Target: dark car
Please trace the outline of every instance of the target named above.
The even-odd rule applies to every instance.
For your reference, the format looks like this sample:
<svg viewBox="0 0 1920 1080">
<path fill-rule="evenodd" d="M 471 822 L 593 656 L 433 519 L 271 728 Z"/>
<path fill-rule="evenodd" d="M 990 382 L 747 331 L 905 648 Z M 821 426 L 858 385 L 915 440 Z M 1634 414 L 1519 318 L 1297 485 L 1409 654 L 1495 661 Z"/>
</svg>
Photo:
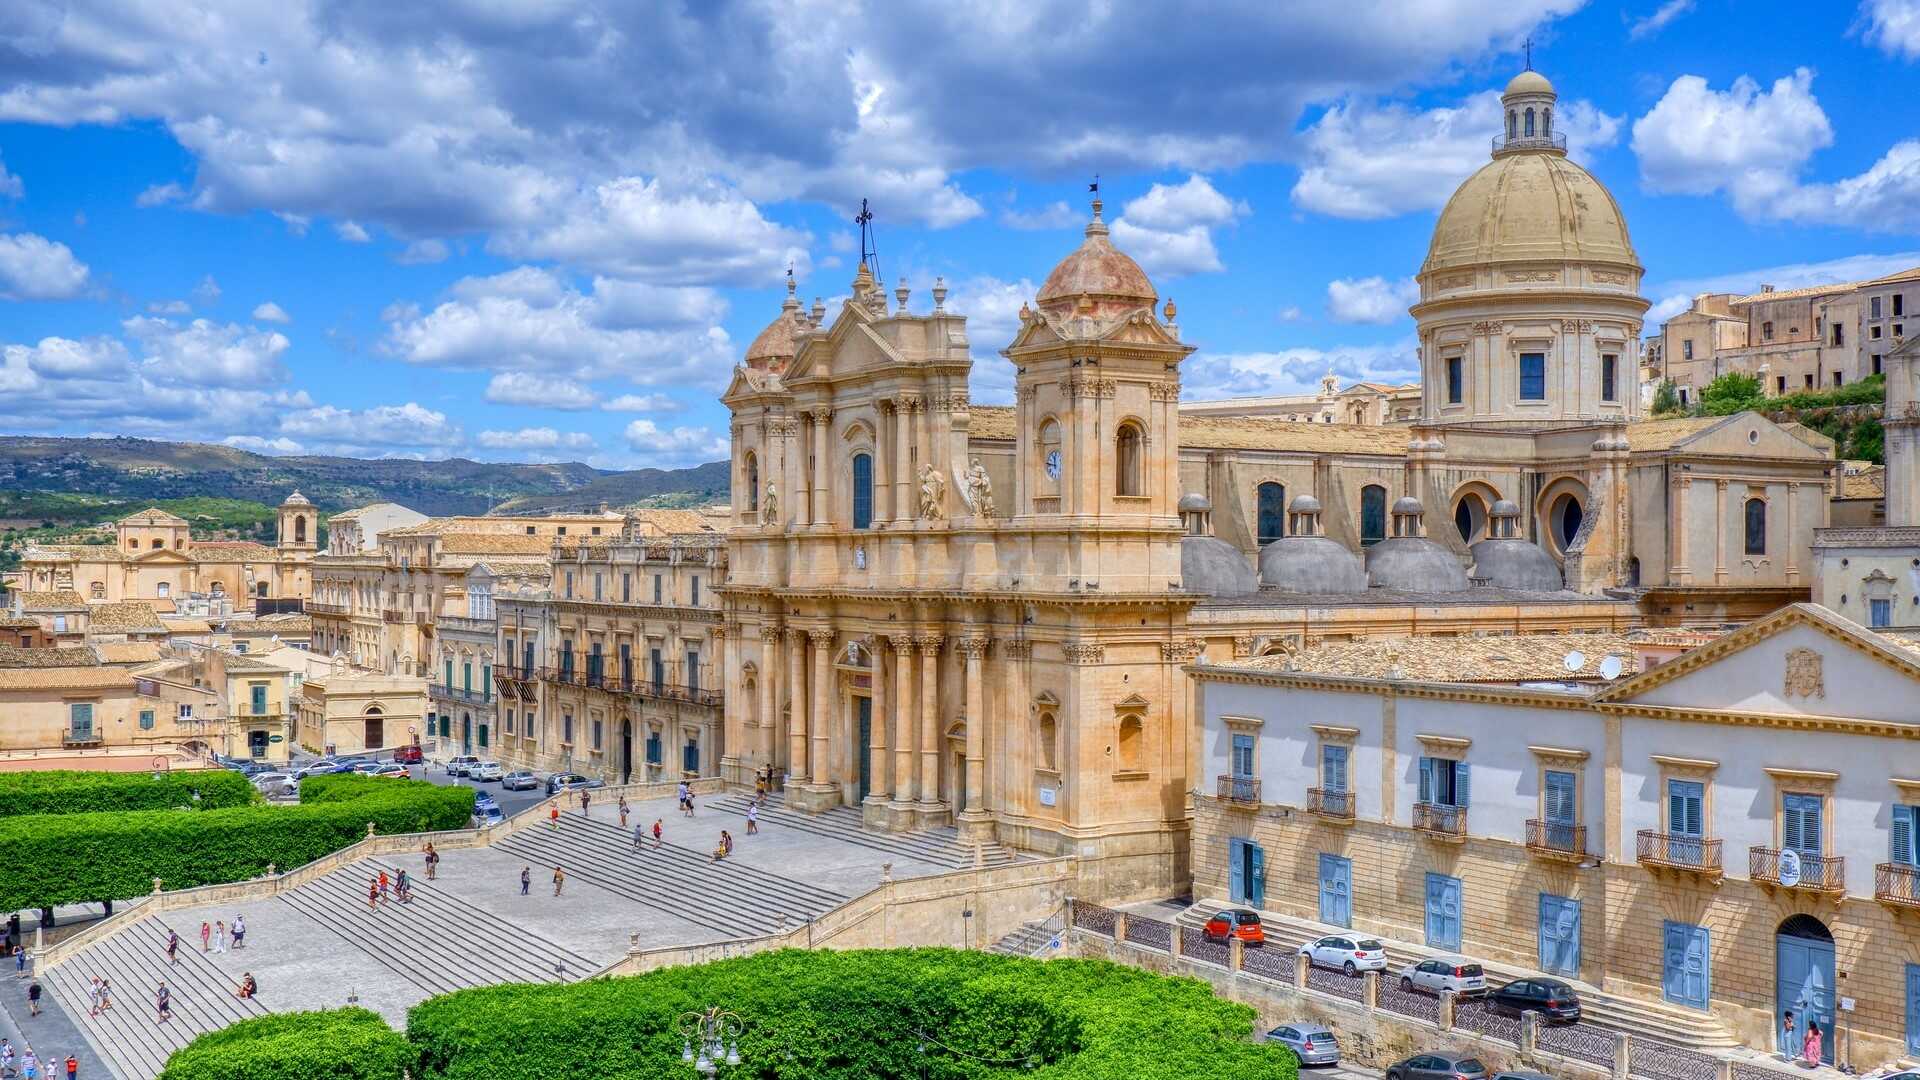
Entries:
<svg viewBox="0 0 1920 1080">
<path fill-rule="evenodd" d="M 1260 945 L 1264 943 L 1264 931 L 1259 914 L 1251 909 L 1229 909 L 1218 912 L 1207 920 L 1203 928 L 1203 935 L 1207 941 L 1225 942 L 1232 938 L 1237 938 L 1247 945 Z"/>
<path fill-rule="evenodd" d="M 1581 1006 L 1574 989 L 1564 981 L 1548 978 L 1528 978 L 1513 981 L 1487 995 L 1486 1001 L 1493 1010 L 1516 1016 L 1530 1011 L 1539 1013 L 1549 1021 L 1557 1023 L 1573 1023 L 1581 1018 Z"/>
<path fill-rule="evenodd" d="M 556 773 L 549 776 L 546 785 L 546 794 L 553 795 L 565 791 L 571 791 L 583 788 L 601 788 L 605 786 L 604 781 L 596 778 L 591 778 L 575 773 Z"/>
<path fill-rule="evenodd" d="M 1486 1080 L 1489 1072 L 1480 1060 L 1471 1056 L 1435 1053 L 1414 1055 L 1386 1069 L 1386 1080 Z"/>
</svg>

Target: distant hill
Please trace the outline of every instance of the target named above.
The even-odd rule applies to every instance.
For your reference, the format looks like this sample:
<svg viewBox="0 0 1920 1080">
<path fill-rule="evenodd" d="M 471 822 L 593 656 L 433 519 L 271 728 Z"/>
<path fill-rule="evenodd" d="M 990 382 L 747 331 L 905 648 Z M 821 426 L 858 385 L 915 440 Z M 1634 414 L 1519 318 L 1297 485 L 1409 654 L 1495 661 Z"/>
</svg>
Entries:
<svg viewBox="0 0 1920 1080">
<path fill-rule="evenodd" d="M 727 498 L 728 464 L 717 462 L 681 470 L 606 471 L 581 464 L 491 464 L 462 459 L 423 461 L 315 456 L 271 457 L 221 445 L 122 438 L 79 438 L 0 436 L 0 491 L 83 494 L 118 501 L 170 500 L 213 496 L 276 505 L 296 488 L 324 511 L 337 511 L 378 501 L 394 501 L 430 516 L 590 508 L 603 501 L 615 507 L 641 502 L 698 504 Z"/>
</svg>

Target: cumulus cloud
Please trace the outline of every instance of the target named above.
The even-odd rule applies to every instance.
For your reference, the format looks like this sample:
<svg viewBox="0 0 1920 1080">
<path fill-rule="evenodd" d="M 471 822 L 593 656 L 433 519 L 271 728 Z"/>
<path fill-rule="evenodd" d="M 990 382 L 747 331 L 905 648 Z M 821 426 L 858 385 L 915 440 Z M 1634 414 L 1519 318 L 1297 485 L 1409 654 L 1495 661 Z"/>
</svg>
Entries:
<svg viewBox="0 0 1920 1080">
<path fill-rule="evenodd" d="M 1418 283 L 1410 277 L 1390 281 L 1380 275 L 1358 279 L 1337 279 L 1329 282 L 1327 289 L 1327 311 L 1335 321 L 1344 323 L 1385 324 L 1407 317 L 1407 308 L 1419 298 Z"/>
<path fill-rule="evenodd" d="M 479 445 L 490 449 L 518 451 L 591 451 L 596 447 L 592 436 L 578 432 L 562 432 L 550 427 L 527 427 L 516 430 L 486 430 L 479 433 L 475 440 Z"/>
<path fill-rule="evenodd" d="M 257 321 L 285 324 L 292 321 L 290 316 L 276 303 L 270 300 L 257 305 L 254 309 L 251 317 Z"/>
<path fill-rule="evenodd" d="M 283 436 L 297 440 L 316 451 L 348 455 L 381 456 L 441 456 L 465 444 L 463 430 L 442 413 L 411 402 L 400 405 L 384 405 L 360 410 L 324 405 L 290 411 L 278 425 Z"/>
<path fill-rule="evenodd" d="M 1182 364 L 1183 398 L 1190 400 L 1213 400 L 1222 398 L 1316 392 L 1321 377 L 1331 371 L 1345 383 L 1362 380 L 1398 385 L 1419 380 L 1418 342 L 1410 337 L 1389 345 L 1337 346 L 1328 349 L 1298 348 L 1265 352 L 1197 353 Z"/>
<path fill-rule="evenodd" d="M 394 260 L 401 265 L 426 265 L 441 262 L 450 257 L 451 251 L 447 242 L 437 238 L 428 238 L 412 242 L 394 256 Z"/>
<path fill-rule="evenodd" d="M 148 302 L 146 309 L 150 314 L 179 316 L 191 314 L 192 310 L 191 305 L 180 299 Z"/>
<path fill-rule="evenodd" d="M 345 242 L 359 244 L 369 243 L 372 238 L 365 228 L 351 219 L 334 223 L 333 229 L 337 238 Z"/>
<path fill-rule="evenodd" d="M 1692 10 L 1695 5 L 1695 0 L 1666 0 L 1655 11 L 1644 17 L 1633 22 L 1629 29 L 1629 37 L 1633 40 L 1639 40 L 1655 35 L 1678 18 Z"/>
<path fill-rule="evenodd" d="M 306 449 L 302 444 L 285 437 L 266 437 L 250 435 L 232 435 L 221 440 L 221 444 L 257 453 L 272 455 L 289 455 L 306 453 Z"/>
<path fill-rule="evenodd" d="M 168 182 L 163 184 L 149 186 L 136 197 L 135 206 L 142 208 L 150 208 L 182 201 L 187 198 L 188 192 L 176 182 Z"/>
<path fill-rule="evenodd" d="M 1863 0 L 1860 10 L 1865 38 L 1889 55 L 1908 60 L 1920 59 L 1920 0 Z"/>
<path fill-rule="evenodd" d="M 24 183 L 18 175 L 9 173 L 5 167 L 4 161 L 0 161 L 0 197 L 19 199 L 24 197 L 25 192 Z"/>
<path fill-rule="evenodd" d="M 991 276 L 983 275 L 961 279 L 952 285 L 947 309 L 967 316 L 967 333 L 974 363 L 969 382 L 972 400 L 985 404 L 1011 404 L 1014 399 L 1013 367 L 998 351 L 1010 343 L 1019 330 L 1019 309 L 1037 294 L 1038 286 L 1029 279 L 1006 281 Z"/>
<path fill-rule="evenodd" d="M 129 337 L 138 342 L 145 356 L 143 371 L 152 377 L 187 386 L 249 388 L 283 383 L 289 376 L 280 358 L 290 346 L 289 340 L 278 332 L 196 319 L 182 326 L 165 319 L 137 316 L 124 321 L 123 328 Z"/>
<path fill-rule="evenodd" d="M 669 395 L 660 393 L 649 394 L 626 394 L 617 396 L 607 401 L 601 406 L 604 411 L 650 413 L 670 413 L 683 411 L 685 406 L 681 401 Z"/>
<path fill-rule="evenodd" d="M 0 234 L 0 298 L 15 300 L 62 300 L 77 297 L 86 289 L 90 274 L 88 266 L 76 258 L 67 246 L 32 233 Z"/>
<path fill-rule="evenodd" d="M 1378 219 L 1440 207 L 1462 181 L 1489 161 L 1490 139 L 1503 130 L 1500 91 L 1485 90 L 1456 105 L 1426 109 L 1354 98 L 1331 105 L 1302 135 L 1302 172 L 1291 193 L 1295 205 L 1313 212 L 1347 219 Z M 1570 154 L 1579 159 L 1615 144 L 1623 121 L 1582 100 L 1565 101 L 1557 115 L 1557 128 L 1567 136 Z"/>
<path fill-rule="evenodd" d="M 525 372 L 504 372 L 491 377 L 485 392 L 485 399 L 494 403 L 565 410 L 584 410 L 593 408 L 599 399 L 591 390 L 577 381 L 562 377 L 548 377 Z"/>
<path fill-rule="evenodd" d="M 664 429 L 651 420 L 637 419 L 625 426 L 624 436 L 629 448 L 647 464 L 658 467 L 685 467 L 728 458 L 731 449 L 727 438 L 704 427 L 682 426 Z"/>
<path fill-rule="evenodd" d="M 1134 257 L 1151 277 L 1169 277 L 1224 270 L 1211 236 L 1213 228 L 1229 225 L 1251 212 L 1245 203 L 1231 200 L 1216 190 L 1207 179 L 1195 173 L 1179 185 L 1155 183 L 1146 194 L 1127 203 L 1120 217 L 1111 225 L 1113 242 Z"/>
<path fill-rule="evenodd" d="M 1 350 L 8 368 L 51 379 L 99 378 L 117 375 L 128 371 L 128 353 L 117 339 L 103 337 L 75 340 L 49 336 L 33 346 L 10 345 Z"/>
</svg>

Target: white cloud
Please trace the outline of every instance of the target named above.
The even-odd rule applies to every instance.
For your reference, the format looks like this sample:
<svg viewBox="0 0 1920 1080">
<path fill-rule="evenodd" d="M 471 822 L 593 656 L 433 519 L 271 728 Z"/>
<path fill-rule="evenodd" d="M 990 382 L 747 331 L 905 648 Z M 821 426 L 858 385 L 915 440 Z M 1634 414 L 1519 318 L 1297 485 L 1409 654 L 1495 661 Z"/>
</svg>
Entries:
<svg viewBox="0 0 1920 1080">
<path fill-rule="evenodd" d="M 1632 148 L 1638 157 L 1642 180 L 1653 191 L 1700 195 L 1728 189 L 1742 213 L 1760 212 L 1777 193 L 1792 186 L 1794 175 L 1815 151 L 1833 143 L 1832 126 L 1811 92 L 1812 71 L 1802 67 L 1763 91 L 1753 79 L 1741 75 L 1726 91 L 1713 91 L 1705 79 L 1691 74 L 1676 78 L 1653 108 L 1633 124 Z"/>
<path fill-rule="evenodd" d="M 1327 289 L 1327 311 L 1335 321 L 1345 323 L 1388 324 L 1407 317 L 1407 308 L 1419 298 L 1418 283 L 1411 277 L 1390 281 L 1378 275 L 1360 279 L 1337 279 L 1329 282 Z"/>
<path fill-rule="evenodd" d="M 290 455 L 306 453 L 306 449 L 302 444 L 285 437 L 267 437 L 248 435 L 232 435 L 221 440 L 221 444 L 257 453 L 272 455 Z"/>
<path fill-rule="evenodd" d="M 257 321 L 285 324 L 292 321 L 290 316 L 276 303 L 270 300 L 257 305 L 250 316 Z"/>
<path fill-rule="evenodd" d="M 485 399 L 494 403 L 564 410 L 584 410 L 593 408 L 599 399 L 591 390 L 577 381 L 562 377 L 548 377 L 525 372 L 504 372 L 491 377 L 485 392 Z"/>
<path fill-rule="evenodd" d="M 23 180 L 16 174 L 12 174 L 7 171 L 3 161 L 0 161 L 0 197 L 19 199 L 24 197 L 25 192 Z"/>
<path fill-rule="evenodd" d="M 284 382 L 289 374 L 279 358 L 291 344 L 281 333 L 196 319 L 182 327 L 164 319 L 136 316 L 122 323 L 127 335 L 139 343 L 145 358 L 141 369 L 146 376 L 182 386 L 254 389 Z"/>
<path fill-rule="evenodd" d="M 394 261 L 402 265 L 425 265 L 441 262 L 448 258 L 451 253 L 449 246 L 445 241 L 435 238 L 429 238 L 411 242 L 401 251 L 394 256 Z"/>
<path fill-rule="evenodd" d="M 1860 6 L 1860 13 L 1864 26 L 1866 39 L 1876 45 L 1886 54 L 1908 60 L 1920 59 L 1920 0 L 1863 0 Z"/>
<path fill-rule="evenodd" d="M 500 430 L 482 430 L 476 437 L 476 442 L 481 446 L 491 449 L 523 451 L 591 451 L 596 448 L 593 438 L 585 433 L 573 432 L 561 432 L 549 427 L 528 427 L 512 431 Z"/>
<path fill-rule="evenodd" d="M 465 444 L 465 436 L 459 426 L 442 413 L 410 402 L 402 405 L 387 405 L 358 410 L 326 405 L 295 410 L 287 414 L 279 425 L 281 434 L 318 451 L 350 455 L 389 456 L 415 456 L 450 453 Z"/>
<path fill-rule="evenodd" d="M 97 337 L 79 341 L 57 337 L 47 337 L 34 346 L 10 345 L 0 351 L 10 369 L 27 371 L 49 379 L 100 378 L 124 374 L 128 369 L 128 355 L 123 345 L 113 338 Z"/>
<path fill-rule="evenodd" d="M 1410 337 L 1390 345 L 1336 346 L 1328 349 L 1298 348 L 1267 352 L 1219 353 L 1199 352 L 1182 364 L 1183 398 L 1193 400 L 1316 392 L 1321 377 L 1331 370 L 1344 383 L 1365 380 L 1398 385 L 1419 380 L 1418 342 Z"/>
<path fill-rule="evenodd" d="M 1647 295 L 1660 297 L 1646 317 L 1646 325 L 1651 328 L 1687 309 L 1693 297 L 1702 293 L 1732 293 L 1741 295 L 1758 292 L 1767 285 L 1784 290 L 1870 279 L 1920 266 L 1920 250 L 1882 254 L 1860 254 L 1815 262 L 1791 263 L 1685 279 L 1648 282 L 1642 291 Z"/>
<path fill-rule="evenodd" d="M 1011 404 L 1014 399 L 1014 374 L 1012 365 L 997 352 L 1012 341 L 1019 329 L 1019 311 L 1038 291 L 1036 284 L 1025 278 L 1010 282 L 984 275 L 959 280 L 952 285 L 946 308 L 967 317 L 967 334 L 972 352 L 973 366 L 969 381 L 970 398 L 982 404 Z"/>
<path fill-rule="evenodd" d="M 1695 5 L 1695 0 L 1666 0 L 1656 10 L 1647 16 L 1633 22 L 1629 29 L 1629 39 L 1638 40 L 1654 35 L 1678 18 L 1692 10 Z"/>
<path fill-rule="evenodd" d="M 1279 310 L 1275 317 L 1282 322 L 1295 322 L 1302 321 L 1305 317 L 1301 308 L 1296 305 L 1288 305 Z"/>
<path fill-rule="evenodd" d="M 178 299 L 148 302 L 146 309 L 150 314 L 178 316 L 191 314 L 192 308 L 186 301 Z"/>
<path fill-rule="evenodd" d="M 637 418 L 625 427 L 624 436 L 629 448 L 641 457 L 646 464 L 658 467 L 685 467 L 728 458 L 731 449 L 727 438 L 704 427 L 682 426 L 664 430 L 651 420 Z"/>
<path fill-rule="evenodd" d="M 371 242 L 371 236 L 363 226 L 351 220 L 344 220 L 334 224 L 333 229 L 337 238 L 348 243 L 363 244 Z"/>
<path fill-rule="evenodd" d="M 1127 203 L 1121 216 L 1111 226 L 1114 243 L 1137 260 L 1150 277 L 1169 277 L 1224 270 L 1213 242 L 1212 229 L 1230 224 L 1251 212 L 1245 203 L 1229 200 L 1200 175 L 1194 173 L 1179 185 L 1155 183 L 1146 194 Z"/>
<path fill-rule="evenodd" d="M 79 296 L 87 285 L 90 273 L 88 266 L 78 260 L 67 246 L 32 233 L 0 234 L 0 298 L 15 300 L 65 300 Z"/>
<path fill-rule="evenodd" d="M 683 411 L 685 407 L 681 401 L 669 395 L 661 393 L 631 394 L 620 395 L 607 401 L 601 406 L 603 410 L 617 412 L 660 413 L 670 413 Z"/>
<path fill-rule="evenodd" d="M 149 208 L 185 200 L 188 194 L 182 186 L 174 182 L 150 186 L 142 191 L 136 198 L 136 207 Z"/>
<path fill-rule="evenodd" d="M 210 305 L 218 301 L 222 294 L 222 289 L 211 274 L 207 274 L 191 292 L 194 299 L 203 305 Z"/>
<path fill-rule="evenodd" d="M 1440 207 L 1464 179 L 1489 162 L 1490 140 L 1502 130 L 1500 93 L 1487 89 L 1455 105 L 1422 110 L 1402 104 L 1348 99 L 1331 106 L 1302 135 L 1304 162 L 1291 197 L 1303 209 L 1339 218 L 1376 219 Z M 1622 122 L 1583 100 L 1569 100 L 1560 109 L 1556 128 L 1567 136 L 1570 154 L 1579 159 L 1616 143 Z"/>
<path fill-rule="evenodd" d="M 1070 208 L 1065 201 L 1056 201 L 1046 206 L 1025 211 L 1008 208 L 1000 213 L 999 220 L 1002 225 L 1016 230 L 1033 231 L 1066 229 L 1082 223 L 1082 216 Z"/>
</svg>

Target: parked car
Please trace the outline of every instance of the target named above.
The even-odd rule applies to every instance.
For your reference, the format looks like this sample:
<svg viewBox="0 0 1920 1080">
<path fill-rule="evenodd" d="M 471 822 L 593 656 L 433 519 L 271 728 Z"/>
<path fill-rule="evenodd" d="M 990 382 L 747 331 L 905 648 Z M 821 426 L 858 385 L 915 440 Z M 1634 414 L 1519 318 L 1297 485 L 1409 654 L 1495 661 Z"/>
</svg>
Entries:
<svg viewBox="0 0 1920 1080">
<path fill-rule="evenodd" d="M 1386 1069 L 1386 1080 L 1488 1080 L 1488 1070 L 1478 1058 L 1454 1054 L 1417 1054 Z"/>
<path fill-rule="evenodd" d="M 484 760 L 470 767 L 468 774 L 473 780 L 487 782 L 498 782 L 502 780 L 504 775 L 503 767 L 496 761 Z"/>
<path fill-rule="evenodd" d="M 1526 1070 L 1509 1070 L 1495 1074 L 1490 1080 L 1555 1080 L 1547 1074 L 1541 1072 Z M 1920 1077 L 1920 1074 L 1905 1074 L 1911 1077 Z M 1897 1080 L 1897 1078 L 1889 1077 L 1882 1080 Z"/>
<path fill-rule="evenodd" d="M 491 807 L 498 809 L 498 802 L 491 794 L 485 791 L 480 791 L 476 793 L 475 804 L 476 809 Z"/>
<path fill-rule="evenodd" d="M 537 776 L 530 770 L 515 770 L 505 774 L 501 780 L 502 790 L 537 790 L 540 786 L 540 782 Z"/>
<path fill-rule="evenodd" d="M 1570 985 L 1558 979 L 1538 977 L 1515 980 L 1488 995 L 1487 1002 L 1492 1010 L 1517 1016 L 1528 1011 L 1538 1012 L 1549 1021 L 1557 1023 L 1575 1023 L 1581 1018 L 1581 1006 L 1576 993 Z"/>
<path fill-rule="evenodd" d="M 383 763 L 373 759 L 356 759 L 349 766 L 349 771 L 365 774 L 371 774 L 383 767 Z"/>
<path fill-rule="evenodd" d="M 449 775 L 456 776 L 469 776 L 468 770 L 480 760 L 476 755 L 458 755 L 449 759 L 446 767 Z"/>
<path fill-rule="evenodd" d="M 474 815 L 475 827 L 486 828 L 501 824 L 506 819 L 500 807 L 496 805 L 491 805 L 483 807 L 476 805 Z"/>
<path fill-rule="evenodd" d="M 1282 1044 L 1291 1051 L 1300 1065 L 1334 1065 L 1339 1063 L 1339 1048 L 1333 1032 L 1323 1025 L 1315 1023 L 1292 1023 L 1274 1027 L 1266 1034 L 1266 1042 Z"/>
<path fill-rule="evenodd" d="M 1339 969 L 1351 976 L 1363 971 L 1384 971 L 1388 965 L 1384 945 L 1376 939 L 1331 935 L 1303 945 L 1300 951 L 1300 957 L 1311 965 Z"/>
<path fill-rule="evenodd" d="M 322 758 L 292 771 L 295 777 L 303 779 L 309 776 L 329 774 L 351 770 L 351 765 L 337 760 Z"/>
<path fill-rule="evenodd" d="M 1223 942 L 1236 937 L 1247 945 L 1262 945 L 1264 941 L 1264 929 L 1258 913 L 1250 909 L 1227 909 L 1214 914 L 1203 926 L 1203 936 L 1207 941 Z"/>
<path fill-rule="evenodd" d="M 257 789 L 269 784 L 293 780 L 294 778 L 290 773 L 278 771 L 263 771 L 249 778 Z"/>
<path fill-rule="evenodd" d="M 424 758 L 422 750 L 418 745 L 406 745 L 396 749 L 393 754 L 393 761 L 403 764 L 414 765 L 420 765 L 424 763 Z"/>
<path fill-rule="evenodd" d="M 402 764 L 389 762 L 381 764 L 371 771 L 370 775 L 393 778 L 410 779 L 412 774 L 409 767 Z"/>
<path fill-rule="evenodd" d="M 299 781 L 290 778 L 288 779 L 271 781 L 260 785 L 259 789 L 263 796 L 269 799 L 280 799 L 297 798 L 299 793 Z"/>
<path fill-rule="evenodd" d="M 1403 968 L 1400 977 L 1400 987 L 1406 991 L 1420 990 L 1435 994 L 1450 990 L 1460 998 L 1484 996 L 1488 989 L 1483 969 L 1480 964 L 1458 957 L 1439 957 L 1411 963 Z"/>
<path fill-rule="evenodd" d="M 546 785 L 546 791 L 548 795 L 585 788 L 600 788 L 605 786 L 604 781 L 597 778 L 591 778 L 575 773 L 556 773 L 549 776 Z"/>
</svg>

